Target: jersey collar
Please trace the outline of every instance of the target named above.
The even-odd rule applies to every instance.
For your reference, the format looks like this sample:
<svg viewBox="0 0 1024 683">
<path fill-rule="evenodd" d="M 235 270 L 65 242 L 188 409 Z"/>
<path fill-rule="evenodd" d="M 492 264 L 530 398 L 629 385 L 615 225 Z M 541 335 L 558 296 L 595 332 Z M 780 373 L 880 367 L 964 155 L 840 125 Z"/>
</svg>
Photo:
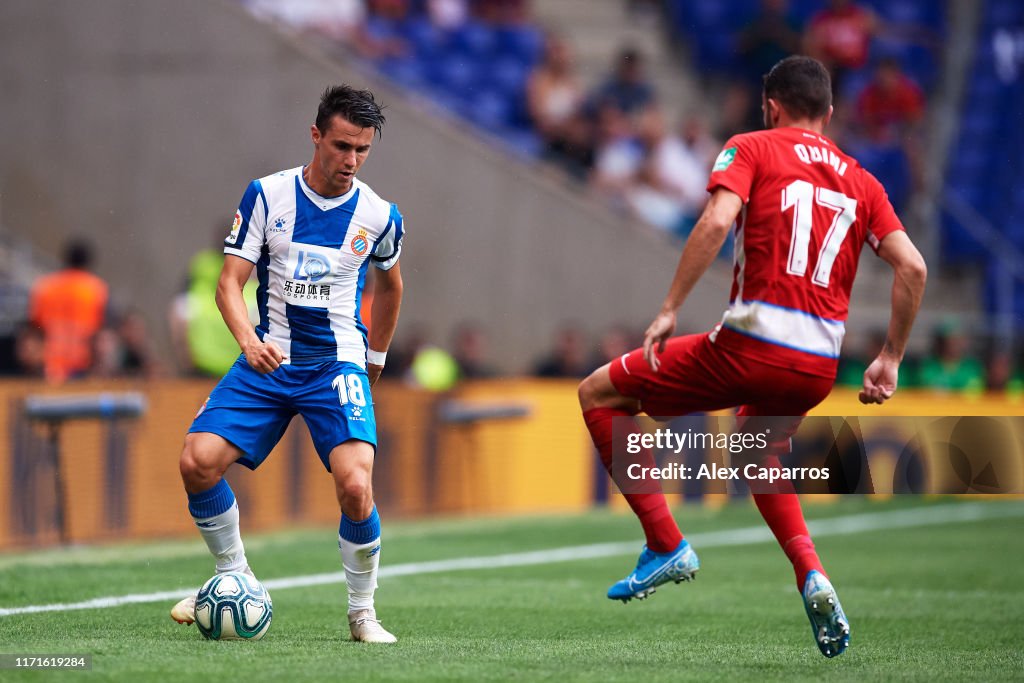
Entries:
<svg viewBox="0 0 1024 683">
<path fill-rule="evenodd" d="M 358 179 L 354 178 L 350 190 L 344 194 L 336 197 L 324 197 L 309 187 L 304 178 L 304 174 L 305 166 L 298 168 L 298 181 L 303 192 L 313 204 L 322 210 L 326 211 L 336 208 L 351 199 L 358 188 Z"/>
</svg>

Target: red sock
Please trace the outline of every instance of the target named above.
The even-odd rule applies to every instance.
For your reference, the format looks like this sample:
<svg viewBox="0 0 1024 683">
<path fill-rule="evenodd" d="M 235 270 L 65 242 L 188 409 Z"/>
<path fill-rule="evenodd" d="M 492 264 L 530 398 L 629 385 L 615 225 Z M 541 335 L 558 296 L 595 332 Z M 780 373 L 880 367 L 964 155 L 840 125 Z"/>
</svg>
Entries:
<svg viewBox="0 0 1024 683">
<path fill-rule="evenodd" d="M 668 552 L 674 550 L 684 537 L 676 524 L 663 493 L 624 493 L 625 499 L 639 519 L 644 530 L 648 548 L 655 552 Z M 612 474 L 613 418 L 633 416 L 625 410 L 606 408 L 596 408 L 584 411 L 583 416 L 594 443 L 600 454 L 601 460 L 609 474 Z M 654 466 L 653 457 L 648 450 L 645 455 L 651 459 L 651 466 Z"/>
<path fill-rule="evenodd" d="M 813 569 L 825 573 L 814 547 L 803 517 L 798 496 L 793 493 L 785 493 L 771 494 L 764 493 L 752 495 L 760 512 L 795 569 L 798 590 L 802 591 L 807 574 Z"/>
</svg>

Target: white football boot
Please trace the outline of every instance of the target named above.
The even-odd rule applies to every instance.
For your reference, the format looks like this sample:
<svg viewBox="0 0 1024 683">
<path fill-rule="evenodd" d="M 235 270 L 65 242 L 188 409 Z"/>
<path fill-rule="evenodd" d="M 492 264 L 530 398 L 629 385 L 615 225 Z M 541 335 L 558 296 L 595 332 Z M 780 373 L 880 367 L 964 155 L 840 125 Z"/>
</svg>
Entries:
<svg viewBox="0 0 1024 683">
<path fill-rule="evenodd" d="M 174 605 L 170 612 L 171 618 L 180 624 L 191 625 L 195 620 L 196 595 L 191 595 L 184 598 Z"/>
<path fill-rule="evenodd" d="M 363 609 L 352 612 L 348 615 L 351 634 L 354 641 L 370 643 L 397 643 L 397 638 L 382 626 L 373 609 Z"/>
</svg>

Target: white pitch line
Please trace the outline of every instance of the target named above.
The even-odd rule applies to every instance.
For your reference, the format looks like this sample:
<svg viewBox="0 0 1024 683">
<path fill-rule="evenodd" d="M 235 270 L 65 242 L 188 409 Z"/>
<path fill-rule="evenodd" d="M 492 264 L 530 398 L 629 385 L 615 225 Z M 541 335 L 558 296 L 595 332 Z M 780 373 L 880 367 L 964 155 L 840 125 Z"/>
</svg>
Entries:
<svg viewBox="0 0 1024 683">
<path fill-rule="evenodd" d="M 862 532 L 927 526 L 1010 517 L 1024 517 L 1024 504 L 998 504 L 963 503 L 939 505 L 876 513 L 865 513 L 811 521 L 807 526 L 815 537 L 847 535 Z M 630 541 L 566 547 L 489 556 L 468 557 L 384 566 L 379 572 L 380 578 L 459 571 L 531 566 L 635 554 L 640 546 L 639 541 Z M 103 597 L 79 602 L 0 608 L 0 617 L 35 613 L 107 608 L 130 604 L 178 600 L 192 589 L 183 588 L 149 593 Z M 687 536 L 697 548 L 724 547 L 762 543 L 774 540 L 772 533 L 764 525 Z M 344 583 L 345 579 L 343 571 L 265 580 L 264 585 L 271 590 Z"/>
</svg>

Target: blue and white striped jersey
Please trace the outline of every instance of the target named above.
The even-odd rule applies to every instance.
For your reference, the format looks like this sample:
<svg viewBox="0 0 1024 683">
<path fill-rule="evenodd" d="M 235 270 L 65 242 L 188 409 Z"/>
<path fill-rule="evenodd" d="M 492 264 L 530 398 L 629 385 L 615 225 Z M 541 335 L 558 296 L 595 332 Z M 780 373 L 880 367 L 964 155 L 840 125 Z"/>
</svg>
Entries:
<svg viewBox="0 0 1024 683">
<path fill-rule="evenodd" d="M 262 341 L 272 341 L 281 347 L 286 357 L 285 363 L 311 364 L 329 360 L 348 361 L 365 368 L 367 343 L 366 328 L 358 315 L 369 264 L 388 271 L 400 258 L 404 222 L 396 206 L 380 198 L 369 186 L 355 178 L 351 190 L 340 197 L 324 198 L 312 190 L 302 178 L 302 166 L 252 181 L 246 189 L 224 248 L 225 254 L 239 256 L 257 264 L 259 323 L 255 331 Z"/>
</svg>

